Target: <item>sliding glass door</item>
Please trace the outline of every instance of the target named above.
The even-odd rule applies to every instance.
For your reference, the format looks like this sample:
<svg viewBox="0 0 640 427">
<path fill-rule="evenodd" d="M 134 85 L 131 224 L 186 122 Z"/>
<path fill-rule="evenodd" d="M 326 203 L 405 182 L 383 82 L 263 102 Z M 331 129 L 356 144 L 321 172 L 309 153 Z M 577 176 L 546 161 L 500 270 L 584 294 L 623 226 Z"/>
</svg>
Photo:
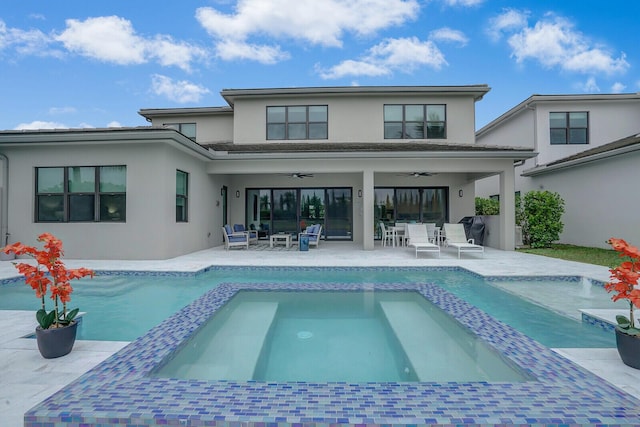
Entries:
<svg viewBox="0 0 640 427">
<path fill-rule="evenodd" d="M 381 188 L 375 188 L 374 197 L 374 214 L 376 235 L 380 237 L 379 223 L 382 222 L 390 226 L 396 222 L 423 222 L 435 223 L 439 226 L 448 221 L 448 188 L 440 188 L 421 187 L 413 188 Z"/>
<path fill-rule="evenodd" d="M 265 235 L 282 232 L 294 234 L 297 239 L 297 234 L 313 223 L 323 225 L 322 233 L 325 239 L 341 240 L 351 240 L 353 228 L 353 205 L 351 188 L 296 188 L 282 189 L 247 189 L 246 218 L 247 224 L 253 225 Z"/>
</svg>

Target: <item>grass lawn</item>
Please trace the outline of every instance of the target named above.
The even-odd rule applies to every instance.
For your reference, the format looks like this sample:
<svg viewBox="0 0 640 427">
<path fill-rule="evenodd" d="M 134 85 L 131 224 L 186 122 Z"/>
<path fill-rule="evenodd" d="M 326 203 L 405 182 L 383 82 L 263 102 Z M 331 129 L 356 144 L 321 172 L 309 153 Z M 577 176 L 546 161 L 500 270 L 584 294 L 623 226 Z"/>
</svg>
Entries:
<svg viewBox="0 0 640 427">
<path fill-rule="evenodd" d="M 563 244 L 554 244 L 549 248 L 537 248 L 539 249 L 525 248 L 517 249 L 518 251 L 566 260 L 575 261 L 610 267 L 616 267 L 622 260 L 614 250 L 597 248 L 585 247 Z"/>
</svg>

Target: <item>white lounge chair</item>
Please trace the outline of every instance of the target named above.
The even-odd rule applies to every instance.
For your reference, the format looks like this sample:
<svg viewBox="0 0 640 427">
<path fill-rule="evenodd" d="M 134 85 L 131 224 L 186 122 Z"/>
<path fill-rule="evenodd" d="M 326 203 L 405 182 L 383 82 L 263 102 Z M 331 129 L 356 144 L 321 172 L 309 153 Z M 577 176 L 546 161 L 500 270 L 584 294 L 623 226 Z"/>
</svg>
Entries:
<svg viewBox="0 0 640 427">
<path fill-rule="evenodd" d="M 436 244 L 430 241 L 427 231 L 426 226 L 422 224 L 406 224 L 406 231 L 408 238 L 408 246 L 415 248 L 416 259 L 418 256 L 419 252 L 436 252 L 440 258 L 440 247 Z"/>
<path fill-rule="evenodd" d="M 463 224 L 456 224 L 444 223 L 445 245 L 455 247 L 458 252 L 458 258 L 460 258 L 462 252 L 467 252 L 484 253 L 484 247 L 480 245 L 474 244 L 474 239 L 467 239 Z"/>
<path fill-rule="evenodd" d="M 228 224 L 222 227 L 223 231 L 224 239 L 225 249 L 228 250 L 232 247 L 244 247 L 249 250 L 249 236 L 247 232 L 233 232 L 231 227 Z"/>
</svg>

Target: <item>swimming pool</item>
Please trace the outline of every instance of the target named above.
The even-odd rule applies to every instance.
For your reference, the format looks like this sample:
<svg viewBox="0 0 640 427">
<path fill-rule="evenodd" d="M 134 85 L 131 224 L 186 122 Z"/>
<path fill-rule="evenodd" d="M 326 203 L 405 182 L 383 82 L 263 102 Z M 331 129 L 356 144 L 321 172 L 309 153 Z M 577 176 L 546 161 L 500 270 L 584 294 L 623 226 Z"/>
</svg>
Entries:
<svg viewBox="0 0 640 427">
<path fill-rule="evenodd" d="M 214 314 L 156 373 L 156 377 L 205 380 L 266 381 L 358 382 L 493 381 L 522 382 L 530 378 L 416 291 L 375 291 L 371 289 L 352 291 L 240 291 Z"/>
<path fill-rule="evenodd" d="M 224 282 L 241 283 L 339 283 L 369 286 L 378 283 L 434 283 L 547 346 L 554 348 L 614 347 L 615 339 L 612 334 L 597 327 L 582 323 L 577 316 L 579 309 L 625 307 L 611 302 L 610 297 L 601 286 L 590 284 L 588 298 L 570 298 L 557 302 L 560 295 L 577 295 L 576 286 L 582 290 L 584 286 L 579 277 L 516 278 L 485 278 L 458 267 L 429 268 L 357 267 L 306 267 L 298 268 L 276 267 L 213 267 L 199 274 L 150 274 L 123 272 L 101 272 L 92 280 L 83 279 L 74 283 L 73 306 L 87 312 L 79 331 L 78 339 L 133 341 L 195 299 Z M 34 299 L 31 289 L 18 280 L 0 287 L 0 309 L 34 310 Z M 542 302 L 521 298 L 509 289 L 536 289 L 533 296 L 546 295 L 553 296 Z M 117 319 L 120 328 L 104 328 L 104 318 Z M 575 321 L 567 319 L 573 312 Z M 563 286 L 566 292 L 558 292 Z"/>
<path fill-rule="evenodd" d="M 334 382 L 218 381 L 154 378 L 153 374 L 193 336 L 215 312 L 241 290 L 280 291 L 285 289 L 335 291 L 362 290 L 362 284 L 281 283 L 222 283 L 202 296 L 84 375 L 25 414 L 25 427 L 40 427 L 49 423 L 62 426 L 100 426 L 107 425 L 182 426 L 311 427 L 348 426 L 377 427 L 381 425 L 418 426 L 471 424 L 476 425 L 640 425 L 640 402 L 524 335 L 440 287 L 431 283 L 401 284 L 371 284 L 366 287 L 377 292 L 415 290 L 533 378 L 529 382 L 498 381 L 440 382 Z"/>
</svg>

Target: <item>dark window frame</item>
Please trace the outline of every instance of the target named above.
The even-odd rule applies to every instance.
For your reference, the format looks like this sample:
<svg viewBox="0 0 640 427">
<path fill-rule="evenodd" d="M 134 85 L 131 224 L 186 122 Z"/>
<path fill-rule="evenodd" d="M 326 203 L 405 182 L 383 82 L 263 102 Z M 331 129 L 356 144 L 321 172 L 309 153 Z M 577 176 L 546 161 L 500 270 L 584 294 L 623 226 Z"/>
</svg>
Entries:
<svg viewBox="0 0 640 427">
<path fill-rule="evenodd" d="M 188 215 L 189 211 L 188 207 L 189 191 L 189 173 L 178 169 L 176 171 L 176 223 L 188 222 Z M 177 184 L 178 174 L 184 174 L 185 180 L 185 194 L 180 194 L 178 191 Z M 181 206 L 178 202 L 180 199 L 183 203 L 183 210 L 178 210 Z"/>
<path fill-rule="evenodd" d="M 34 213 L 34 223 L 80 223 L 103 222 L 118 222 L 122 223 L 126 222 L 126 189 L 124 192 L 110 191 L 101 191 L 100 186 L 100 172 L 101 168 L 110 167 L 123 167 L 126 175 L 126 165 L 85 165 L 81 166 L 55 166 L 35 167 L 34 192 L 35 196 Z M 69 171 L 75 168 L 94 168 L 94 191 L 70 191 Z M 38 181 L 40 171 L 45 169 L 63 169 L 63 187 L 61 192 L 38 192 Z M 102 196 L 124 196 L 124 211 L 120 220 L 110 219 L 102 220 L 101 209 Z M 40 219 L 40 199 L 47 197 L 62 197 L 62 215 L 60 219 L 52 220 Z M 72 219 L 74 213 L 71 209 L 71 197 L 93 196 L 93 218 L 77 220 Z"/>
<path fill-rule="evenodd" d="M 267 106 L 265 111 L 266 113 L 266 127 L 265 132 L 267 140 L 327 140 L 329 131 L 328 122 L 328 105 L 322 104 L 314 104 L 312 105 L 271 105 Z M 326 121 L 314 121 L 310 120 L 310 107 L 325 107 Z M 285 113 L 284 122 L 269 121 L 269 108 L 285 108 Z M 289 125 L 294 125 L 297 124 L 304 124 L 305 128 L 305 138 L 291 138 L 289 134 Z M 289 108 L 305 108 L 305 121 L 290 121 L 289 116 Z M 314 138 L 310 137 L 310 125 L 321 125 L 325 124 L 325 133 L 323 137 L 319 138 Z M 284 125 L 284 137 L 280 138 L 270 137 L 269 125 Z"/>
<path fill-rule="evenodd" d="M 194 141 L 196 141 L 197 133 L 197 123 L 195 122 L 178 122 L 174 123 L 164 123 L 163 126 L 171 128 L 176 130 L 181 133 L 185 136 Z M 186 132 L 185 134 L 183 127 L 186 125 L 193 125 L 194 129 L 194 136 L 189 136 Z"/>
<path fill-rule="evenodd" d="M 447 139 L 447 104 L 383 104 L 383 133 L 384 139 Z M 392 106 L 402 107 L 402 121 L 392 120 L 386 120 L 384 108 Z M 409 106 L 414 107 L 418 106 L 422 107 L 422 121 L 407 120 L 406 114 L 406 110 Z M 444 111 L 444 120 L 434 121 L 430 121 L 428 115 L 429 107 L 443 107 Z M 387 136 L 386 131 L 387 124 L 400 124 L 401 128 L 401 134 L 399 138 L 395 137 Z M 407 130 L 407 124 L 415 124 L 417 123 L 422 125 L 422 137 L 416 137 L 411 135 Z M 443 130 L 441 136 L 435 136 L 429 132 L 435 125 L 439 125 Z"/>
<path fill-rule="evenodd" d="M 589 145 L 589 121 L 590 116 L 588 111 L 551 111 L 549 114 L 549 129 L 550 145 Z M 586 127 L 571 126 L 571 114 L 586 114 Z M 565 127 L 553 127 L 551 123 L 551 114 L 564 114 L 565 118 Z M 580 130 L 584 131 L 584 142 L 572 142 L 572 130 Z M 555 140 L 554 135 L 553 137 L 554 131 L 563 131 L 564 135 L 563 142 Z"/>
</svg>

